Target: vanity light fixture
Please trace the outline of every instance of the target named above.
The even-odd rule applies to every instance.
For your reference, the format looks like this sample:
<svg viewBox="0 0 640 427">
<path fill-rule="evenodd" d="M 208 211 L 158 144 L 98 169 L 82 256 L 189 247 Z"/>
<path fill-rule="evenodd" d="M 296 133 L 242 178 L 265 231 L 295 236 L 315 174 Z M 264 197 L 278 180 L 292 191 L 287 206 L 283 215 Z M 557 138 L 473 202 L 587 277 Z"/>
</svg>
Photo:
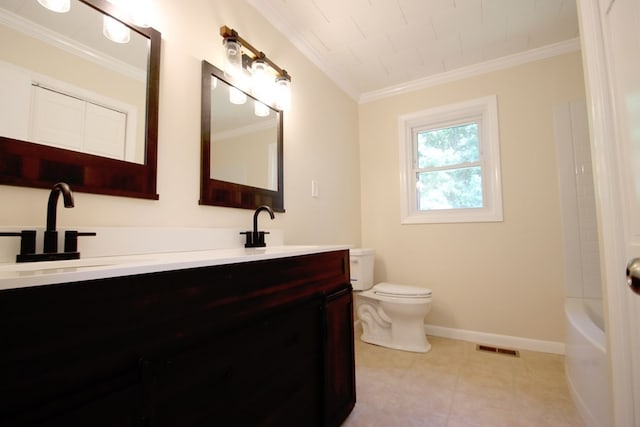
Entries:
<svg viewBox="0 0 640 427">
<path fill-rule="evenodd" d="M 38 3 L 47 9 L 59 13 L 64 13 L 69 12 L 70 8 L 70 0 L 38 0 Z"/>
<path fill-rule="evenodd" d="M 223 39 L 225 57 L 224 72 L 236 80 L 239 76 L 242 80 L 247 73 L 251 73 L 251 93 L 263 102 L 256 101 L 254 105 L 255 115 L 264 116 L 268 115 L 268 104 L 274 103 L 276 107 L 282 110 L 289 108 L 291 96 L 290 87 L 291 77 L 287 72 L 272 61 L 262 52 L 258 50 L 245 40 L 234 30 L 222 25 L 219 32 Z"/>
</svg>

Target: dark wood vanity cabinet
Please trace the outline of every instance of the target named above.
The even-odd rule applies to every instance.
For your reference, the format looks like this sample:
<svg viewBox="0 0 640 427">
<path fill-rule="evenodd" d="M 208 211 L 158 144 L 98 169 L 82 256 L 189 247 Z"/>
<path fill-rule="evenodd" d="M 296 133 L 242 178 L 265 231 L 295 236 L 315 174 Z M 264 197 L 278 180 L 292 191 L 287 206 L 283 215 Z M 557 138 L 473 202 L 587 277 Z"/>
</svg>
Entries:
<svg viewBox="0 0 640 427">
<path fill-rule="evenodd" d="M 45 286 L 0 291 L 0 426 L 19 426 L 339 426 L 355 405 L 352 297 L 349 279 L 348 251 L 335 251 L 301 256 Z"/>
<path fill-rule="evenodd" d="M 347 328 L 343 326 L 346 321 L 353 326 L 353 303 L 352 290 L 350 286 L 327 296 L 324 306 L 325 318 L 323 323 L 326 347 L 324 352 L 325 364 L 324 388 L 325 412 L 326 425 L 339 425 L 349 414 L 353 408 L 355 401 L 355 383 L 354 360 L 350 357 L 345 357 L 346 354 L 354 355 L 354 332 L 353 327 Z"/>
</svg>

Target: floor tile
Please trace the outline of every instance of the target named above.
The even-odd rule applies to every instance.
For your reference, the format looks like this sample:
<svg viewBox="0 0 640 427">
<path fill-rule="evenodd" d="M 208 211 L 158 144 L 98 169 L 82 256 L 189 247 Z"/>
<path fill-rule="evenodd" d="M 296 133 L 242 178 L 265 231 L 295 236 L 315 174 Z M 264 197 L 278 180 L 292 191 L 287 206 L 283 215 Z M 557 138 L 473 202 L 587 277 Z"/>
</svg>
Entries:
<svg viewBox="0 0 640 427">
<path fill-rule="evenodd" d="M 584 427 L 570 396 L 564 373 L 564 357 L 559 355 L 520 350 L 520 357 L 477 351 L 474 343 L 429 336 L 433 349 L 427 353 L 403 352 L 361 342 L 356 331 L 356 367 L 357 401 L 354 411 L 343 423 L 343 427 L 487 427 L 520 427 L 539 426 L 562 427 Z"/>
</svg>

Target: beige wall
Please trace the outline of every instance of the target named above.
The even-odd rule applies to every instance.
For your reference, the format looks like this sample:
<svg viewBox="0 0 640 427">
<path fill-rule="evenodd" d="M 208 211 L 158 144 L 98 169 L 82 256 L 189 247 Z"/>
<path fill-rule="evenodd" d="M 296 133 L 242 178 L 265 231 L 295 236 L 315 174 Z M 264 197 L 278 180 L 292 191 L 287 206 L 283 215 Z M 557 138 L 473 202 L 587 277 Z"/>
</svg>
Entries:
<svg viewBox="0 0 640 427">
<path fill-rule="evenodd" d="M 163 34 L 160 85 L 158 188 L 160 201 L 152 201 L 77 193 L 75 208 L 58 212 L 58 223 L 62 226 L 139 226 L 242 227 L 251 225 L 252 211 L 198 205 L 199 192 L 200 138 L 200 98 L 201 60 L 205 59 L 219 67 L 222 61 L 220 26 L 227 25 L 238 30 L 241 35 L 292 74 L 292 110 L 284 115 L 285 175 L 285 214 L 278 214 L 274 222 L 264 223 L 264 227 L 284 229 L 286 243 L 337 243 L 360 244 L 359 179 L 357 125 L 357 104 L 333 84 L 245 1 L 229 0 L 190 0 L 189 5 L 171 0 L 156 0 L 153 26 Z M 3 201 L 0 211 L 0 226 L 45 226 L 47 191 L 20 187 L 0 186 L 0 196 Z M 310 194 L 311 178 L 320 182 L 320 197 L 314 200 Z"/>
<path fill-rule="evenodd" d="M 376 279 L 423 286 L 433 289 L 434 301 L 426 323 L 445 327 L 552 341 L 564 341 L 563 299 L 564 291 L 560 212 L 552 116 L 552 107 L 559 103 L 585 98 L 580 55 L 575 53 L 536 62 L 361 105 L 359 121 L 360 132 L 362 232 L 363 246 L 376 248 Z M 493 94 L 498 96 L 504 218 L 502 223 L 486 223 L 400 225 L 398 115 Z"/>
</svg>

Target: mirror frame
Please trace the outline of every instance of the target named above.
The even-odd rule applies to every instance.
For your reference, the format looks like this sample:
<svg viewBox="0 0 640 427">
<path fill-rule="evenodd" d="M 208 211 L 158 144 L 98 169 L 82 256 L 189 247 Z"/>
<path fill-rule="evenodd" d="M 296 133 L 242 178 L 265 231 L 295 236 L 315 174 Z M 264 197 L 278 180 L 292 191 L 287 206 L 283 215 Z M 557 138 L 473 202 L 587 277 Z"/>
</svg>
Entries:
<svg viewBox="0 0 640 427">
<path fill-rule="evenodd" d="M 158 200 L 159 196 L 156 191 L 157 179 L 158 114 L 159 106 L 159 75 L 160 67 L 161 33 L 152 28 L 144 28 L 135 26 L 118 14 L 117 7 L 105 0 L 78 0 L 102 13 L 116 18 L 136 32 L 149 39 L 149 67 L 147 79 L 146 118 L 146 148 L 144 164 L 138 164 L 9 138 L 0 136 L 0 184 L 41 188 L 51 188 L 56 182 L 63 181 L 69 184 L 73 191 Z"/>
<path fill-rule="evenodd" d="M 239 87 L 218 68 L 203 59 L 202 64 L 201 141 L 201 187 L 199 204 L 247 209 L 255 209 L 262 205 L 267 205 L 277 212 L 285 212 L 283 192 L 283 111 L 270 104 L 270 106 L 279 113 L 277 135 L 277 159 L 278 163 L 277 182 L 278 180 L 277 191 L 224 181 L 211 178 L 211 92 L 212 82 L 214 77 L 234 87 Z M 247 97 L 256 98 L 247 93 Z"/>
</svg>

